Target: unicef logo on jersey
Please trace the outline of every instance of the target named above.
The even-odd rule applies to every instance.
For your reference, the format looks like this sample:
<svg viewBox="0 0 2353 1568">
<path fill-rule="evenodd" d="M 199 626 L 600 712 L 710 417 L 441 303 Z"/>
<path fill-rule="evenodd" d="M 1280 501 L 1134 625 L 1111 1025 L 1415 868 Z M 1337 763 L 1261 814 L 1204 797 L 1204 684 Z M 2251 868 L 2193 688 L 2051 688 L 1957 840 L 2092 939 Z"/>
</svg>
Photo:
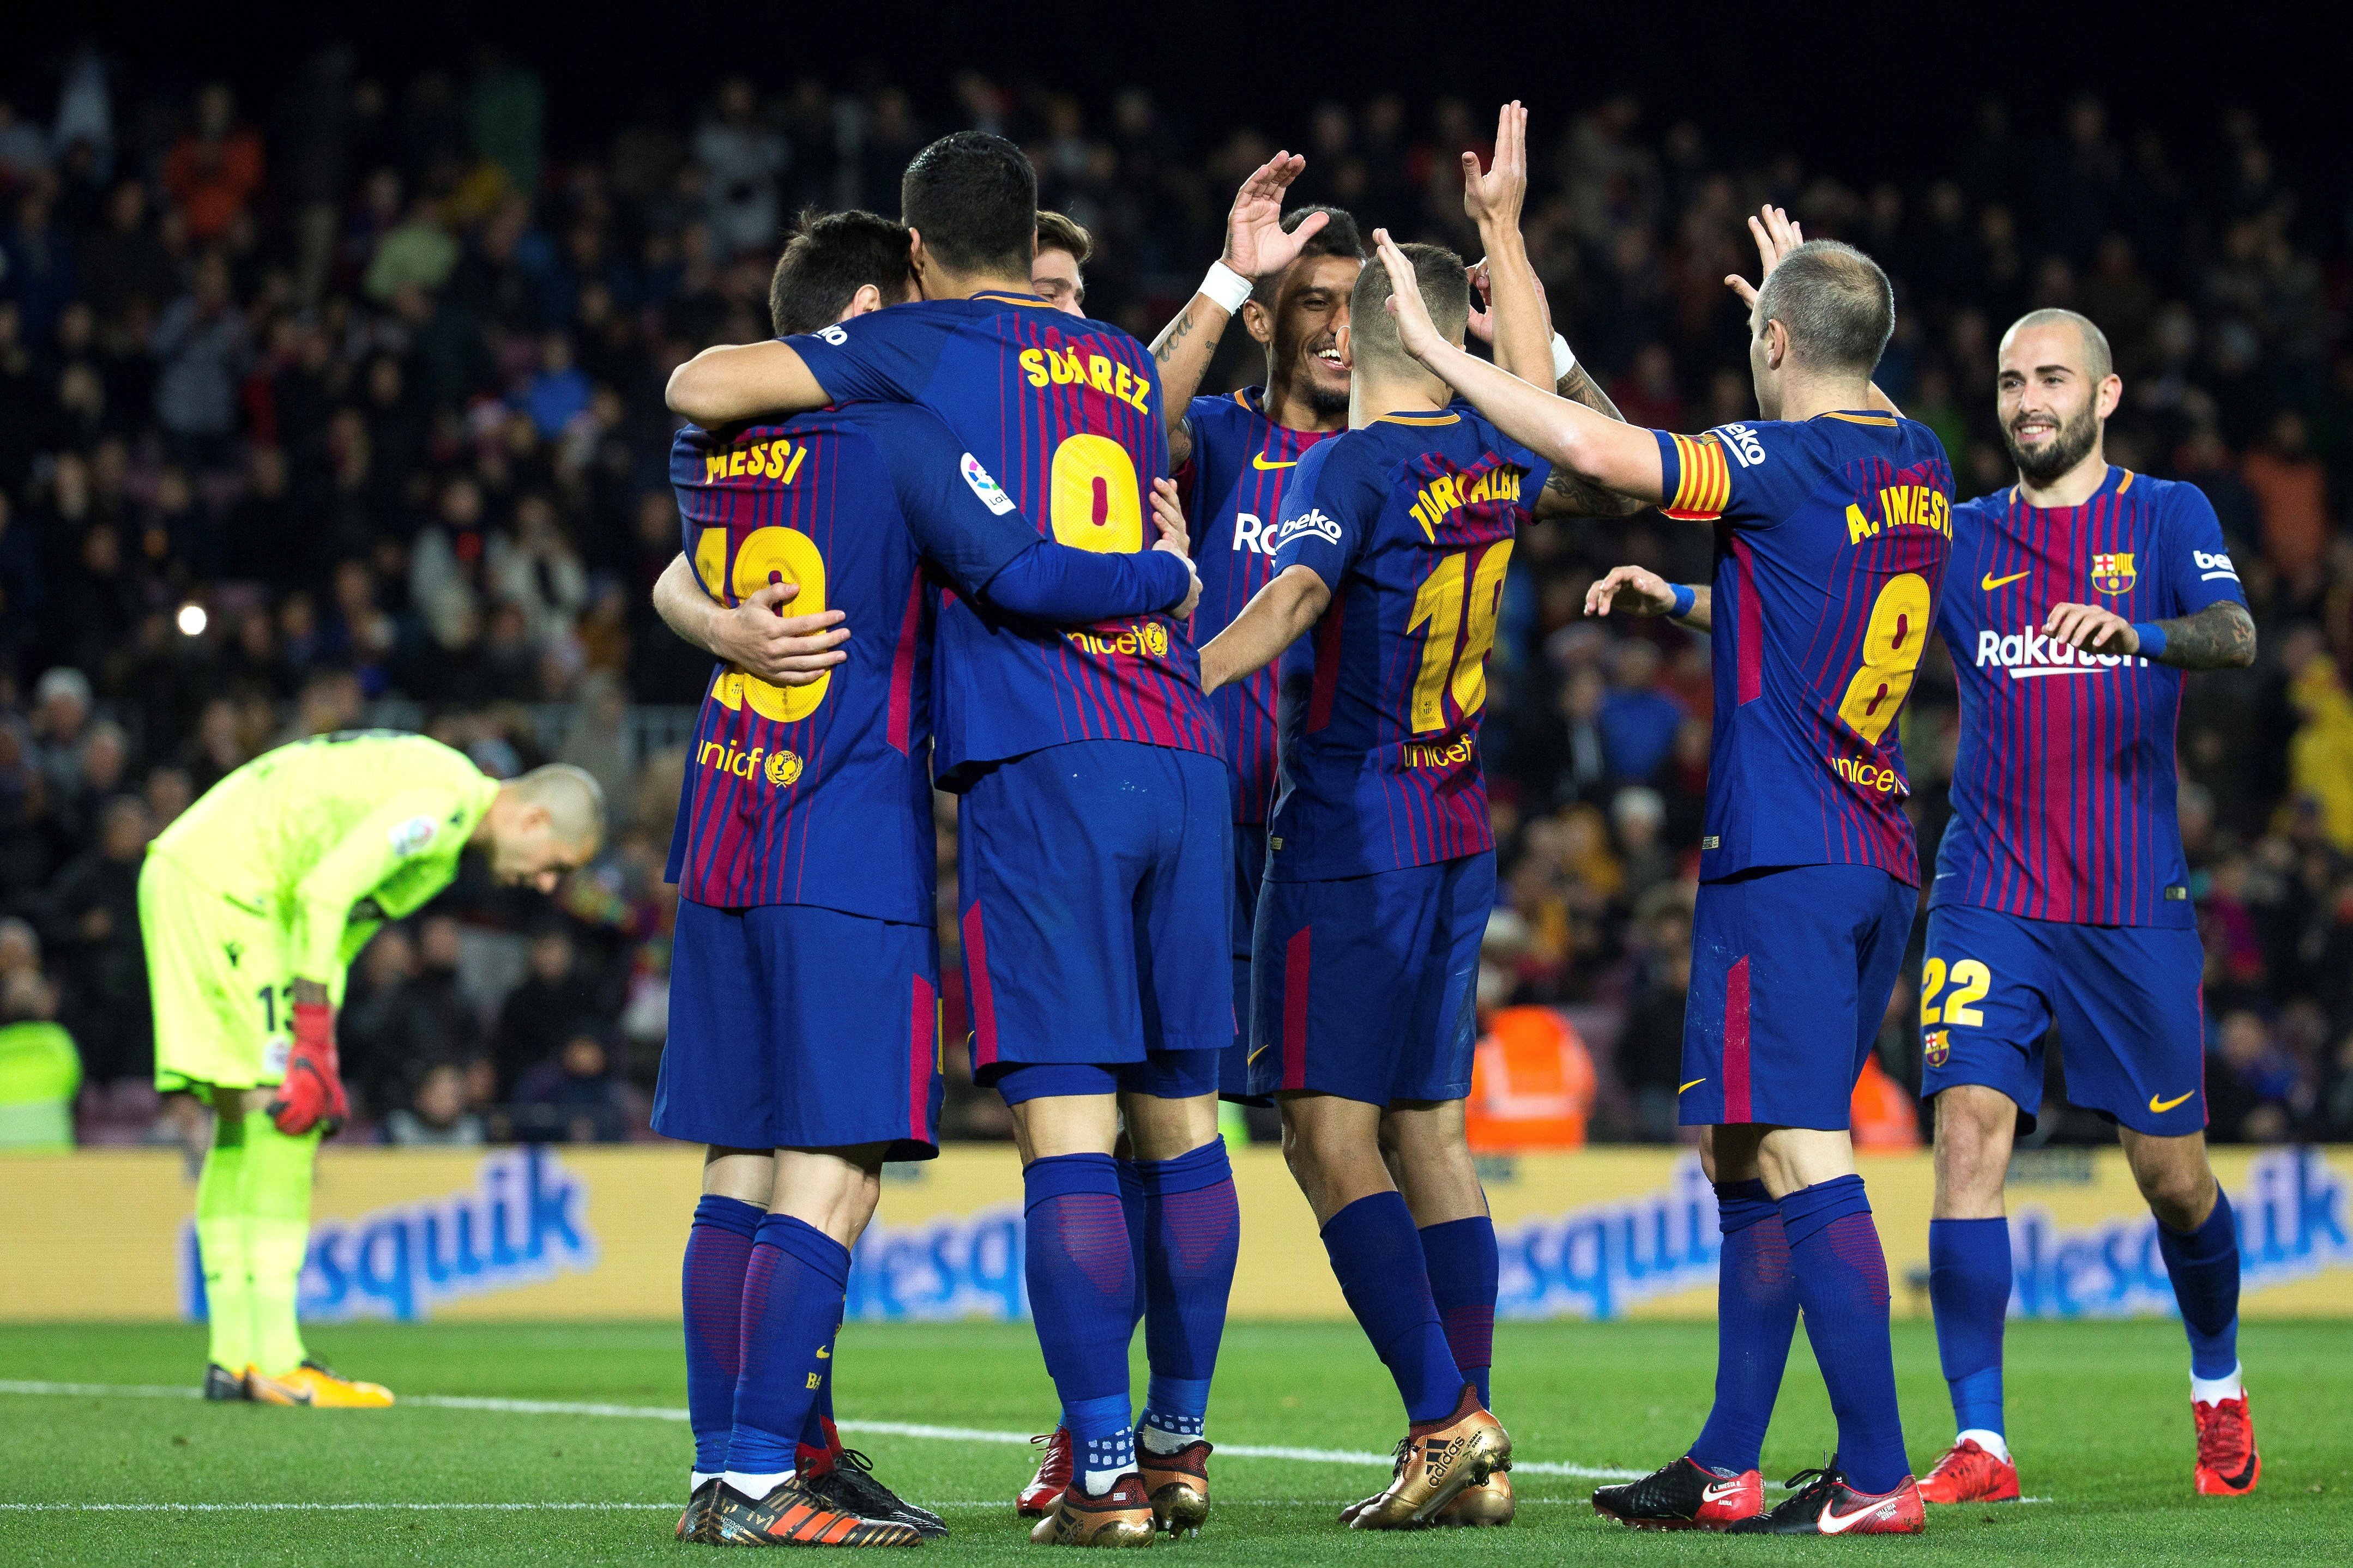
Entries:
<svg viewBox="0 0 2353 1568">
<path fill-rule="evenodd" d="M 1340 543 L 1342 531 L 1338 522 L 1317 509 L 1312 509 L 1309 512 L 1292 519 L 1282 525 L 1275 538 L 1275 545 L 1278 550 L 1296 538 L 1310 536 L 1335 544 Z"/>
</svg>

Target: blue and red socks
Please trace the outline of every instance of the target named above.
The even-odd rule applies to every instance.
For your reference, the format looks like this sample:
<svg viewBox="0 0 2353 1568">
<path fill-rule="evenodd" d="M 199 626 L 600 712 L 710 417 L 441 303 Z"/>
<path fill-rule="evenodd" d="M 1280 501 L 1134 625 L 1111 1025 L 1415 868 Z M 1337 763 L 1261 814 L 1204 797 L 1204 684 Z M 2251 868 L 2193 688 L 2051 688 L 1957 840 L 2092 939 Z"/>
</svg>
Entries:
<svg viewBox="0 0 2353 1568">
<path fill-rule="evenodd" d="M 729 1439 L 725 1477 L 728 1487 L 750 1498 L 759 1499 L 797 1470 L 797 1448 L 829 1363 L 822 1357 L 842 1315 L 850 1256 L 848 1249 L 815 1227 L 788 1215 L 771 1213 L 762 1220 L 746 1269 L 743 1291 L 742 1365 L 735 1390 L 733 1427 Z"/>
<path fill-rule="evenodd" d="M 796 1449 L 797 1468 L 805 1480 L 827 1474 L 834 1468 L 843 1450 L 833 1422 L 835 1360 L 841 1323 L 846 1310 L 846 1300 L 843 1313 L 837 1313 L 833 1332 L 819 1354 L 819 1384 L 816 1391 Z"/>
<path fill-rule="evenodd" d="M 1321 1231 L 1334 1273 L 1353 1312 L 1397 1384 L 1411 1423 L 1441 1420 L 1454 1410 L 1465 1380 L 1450 1351 L 1431 1291 L 1420 1238 L 1402 1194 L 1391 1190 L 1360 1198 L 1335 1214 Z"/>
<path fill-rule="evenodd" d="M 1145 1242 L 1146 1231 L 1145 1192 L 1137 1160 L 1114 1155 L 1115 1169 L 1120 1185 L 1122 1205 L 1130 1236 L 1133 1266 L 1137 1287 L 1130 1324 L 1130 1336 L 1145 1321 L 1147 1314 Z"/>
<path fill-rule="evenodd" d="M 1221 1138 L 1171 1160 L 1134 1163 L 1143 1209 L 1140 1248 L 1150 1378 L 1138 1438 L 1153 1453 L 1172 1453 L 1202 1437 L 1212 1375 L 1223 1330 L 1238 1254 L 1239 1210 L 1227 1149 Z"/>
<path fill-rule="evenodd" d="M 1909 1473 L 1897 1405 L 1889 1324 L 1889 1289 L 1884 1257 L 1862 1179 L 1852 1173 L 1803 1188 L 1781 1197 L 1778 1207 L 1808 1334 L 1826 1384 L 1839 1428 L 1838 1463 L 1854 1489 L 1873 1496 L 1894 1490 Z"/>
<path fill-rule="evenodd" d="M 681 1282 L 689 1413 L 695 1449 L 691 1487 L 725 1471 L 741 1359 L 744 1280 L 764 1211 L 755 1205 L 716 1194 L 705 1194 L 696 1207 L 683 1260 Z"/>
<path fill-rule="evenodd" d="M 2214 1208 L 2196 1230 L 2184 1234 L 2158 1223 L 2159 1248 L 2190 1343 L 2193 1398 L 2207 1404 L 2240 1396 L 2242 1391 L 2236 1341 L 2241 1279 L 2241 1261 L 2234 1213 L 2218 1184 Z"/>
<path fill-rule="evenodd" d="M 1958 1438 L 1971 1439 L 1999 1458 L 2008 1458 L 2003 1411 L 2003 1353 L 2006 1311 L 2012 1289 L 2013 1263 L 2007 1218 L 1998 1216 L 1974 1219 L 1932 1219 L 1929 1227 L 1929 1289 L 1942 1370 L 1948 1384 Z"/>
<path fill-rule="evenodd" d="M 1025 1271 L 1032 1313 L 1047 1367 L 1062 1403 L 1062 1423 L 1071 1435 L 1074 1480 L 1092 1495 L 1102 1495 L 1134 1467 L 1127 1356 L 1137 1292 L 1133 1251 L 1116 1164 L 1112 1155 L 1087 1153 L 1037 1158 L 1025 1168 Z"/>
<path fill-rule="evenodd" d="M 1482 1215 L 1422 1227 L 1419 1234 L 1430 1289 L 1449 1350 L 1463 1377 L 1475 1385 L 1482 1406 L 1492 1410 L 1491 1385 L 1494 1311 L 1499 1282 L 1499 1258 L 1492 1217 Z"/>
</svg>

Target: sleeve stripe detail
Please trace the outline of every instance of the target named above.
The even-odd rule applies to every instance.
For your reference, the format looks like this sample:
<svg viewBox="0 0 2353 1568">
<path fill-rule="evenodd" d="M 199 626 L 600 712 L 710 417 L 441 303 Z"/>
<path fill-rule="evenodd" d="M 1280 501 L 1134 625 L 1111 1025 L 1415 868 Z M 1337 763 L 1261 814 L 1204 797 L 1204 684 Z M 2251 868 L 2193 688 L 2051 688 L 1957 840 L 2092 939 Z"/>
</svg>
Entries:
<svg viewBox="0 0 2353 1568">
<path fill-rule="evenodd" d="M 1672 435 L 1680 478 L 1675 494 L 1662 510 L 1669 517 L 1705 521 L 1719 517 L 1729 501 L 1729 467 L 1722 445 L 1712 435 L 1696 437 Z"/>
</svg>

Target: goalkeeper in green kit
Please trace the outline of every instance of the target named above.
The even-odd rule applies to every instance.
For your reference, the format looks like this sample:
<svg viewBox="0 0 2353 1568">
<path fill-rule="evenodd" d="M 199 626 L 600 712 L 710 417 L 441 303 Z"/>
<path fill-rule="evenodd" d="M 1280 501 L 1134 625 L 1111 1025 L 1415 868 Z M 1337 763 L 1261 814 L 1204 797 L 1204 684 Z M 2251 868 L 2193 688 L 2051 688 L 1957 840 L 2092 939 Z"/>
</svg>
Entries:
<svg viewBox="0 0 2353 1568">
<path fill-rule="evenodd" d="M 305 1256 L 314 1153 L 348 1111 L 338 1068 L 333 1022 L 350 961 L 381 924 L 414 912 L 453 880 L 465 848 L 482 850 L 497 880 L 553 891 L 559 877 L 594 857 L 603 834 L 602 795 L 593 777 L 577 768 L 551 764 L 503 784 L 483 774 L 462 753 L 421 735 L 353 731 L 295 742 L 260 755 L 221 780 L 153 842 L 139 881 L 139 914 L 153 995 L 158 1088 L 203 1095 L 216 1110 L 216 1133 L 197 1185 L 196 1223 L 211 1333 L 205 1397 L 346 1408 L 390 1405 L 382 1386 L 342 1378 L 306 1356 L 296 1319 L 296 1289 Z"/>
</svg>

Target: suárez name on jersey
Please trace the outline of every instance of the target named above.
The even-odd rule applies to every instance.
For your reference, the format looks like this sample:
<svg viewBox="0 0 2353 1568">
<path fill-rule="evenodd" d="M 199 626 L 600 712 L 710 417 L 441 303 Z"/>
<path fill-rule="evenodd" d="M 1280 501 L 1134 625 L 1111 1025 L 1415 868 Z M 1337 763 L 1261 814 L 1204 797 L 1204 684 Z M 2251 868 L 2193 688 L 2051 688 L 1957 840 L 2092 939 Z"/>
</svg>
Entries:
<svg viewBox="0 0 2353 1568">
<path fill-rule="evenodd" d="M 712 483 L 726 478 L 762 478 L 787 484 L 792 483 L 807 454 L 806 447 L 799 447 L 789 440 L 779 438 L 721 452 L 706 453 L 704 483 Z"/>
<path fill-rule="evenodd" d="M 1149 413 L 1150 380 L 1137 375 L 1124 363 L 1107 356 L 1082 352 L 1075 347 L 1060 350 L 1029 348 L 1019 354 L 1018 361 L 1030 385 L 1040 389 L 1051 385 L 1082 384 L 1125 402 L 1141 412 Z"/>
<path fill-rule="evenodd" d="M 2019 633 L 2007 636 L 1989 627 L 1978 631 L 1974 663 L 1978 668 L 2003 668 L 2013 680 L 2037 676 L 2085 673 L 2125 666 L 2148 667 L 2148 658 L 2129 655 L 2093 654 L 2045 635 L 2030 626 L 2022 626 Z"/>
</svg>

